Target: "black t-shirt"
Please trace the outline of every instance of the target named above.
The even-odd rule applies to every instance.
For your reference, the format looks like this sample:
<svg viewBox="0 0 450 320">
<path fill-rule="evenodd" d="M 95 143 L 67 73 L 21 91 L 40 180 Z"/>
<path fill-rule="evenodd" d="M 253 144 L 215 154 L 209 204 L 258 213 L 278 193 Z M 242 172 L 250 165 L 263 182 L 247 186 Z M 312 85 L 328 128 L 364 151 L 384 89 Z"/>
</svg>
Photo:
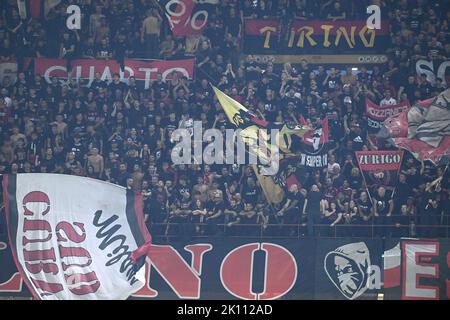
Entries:
<svg viewBox="0 0 450 320">
<path fill-rule="evenodd" d="M 185 192 L 190 192 L 190 188 L 186 185 L 187 186 L 184 186 L 180 184 L 179 184 L 175 187 L 176 193 L 177 198 L 181 200 Z"/>
<path fill-rule="evenodd" d="M 120 81 L 118 83 L 112 82 L 109 85 L 109 89 L 110 89 L 113 96 L 115 96 L 115 91 L 117 90 L 121 90 L 122 93 L 126 93 L 125 92 L 127 88 L 126 84 Z"/>
<path fill-rule="evenodd" d="M 210 201 L 212 202 L 207 203 L 207 210 L 213 212 L 212 216 L 220 212 L 221 212 L 222 217 L 225 209 L 225 204 L 223 201 L 219 202 L 214 202 Z"/>
<path fill-rule="evenodd" d="M 116 44 L 115 42 L 114 48 L 115 58 L 119 60 L 125 58 L 125 53 L 127 48 L 127 44 L 124 42 L 117 42 Z"/>
<path fill-rule="evenodd" d="M 360 210 L 361 214 L 364 216 L 370 216 L 371 214 L 372 204 L 368 199 L 365 201 L 363 201 L 360 199 L 357 200 L 357 205 Z"/>
<path fill-rule="evenodd" d="M 321 192 L 309 192 L 307 196 L 308 203 L 307 205 L 308 211 L 310 214 L 314 214 L 319 215 L 320 213 L 320 202 L 323 196 Z"/>
<path fill-rule="evenodd" d="M 164 127 L 168 130 L 174 130 L 178 128 L 178 123 L 179 123 L 177 119 L 173 120 L 171 120 L 168 118 L 164 120 Z"/>
<path fill-rule="evenodd" d="M 352 131 L 350 134 L 350 139 L 352 140 L 353 146 L 353 150 L 358 151 L 362 151 L 365 143 L 365 138 L 363 133 L 359 134 L 357 134 Z"/>
<path fill-rule="evenodd" d="M 256 213 L 251 216 L 248 216 L 244 214 L 242 215 L 240 215 L 240 224 L 245 225 L 252 225 L 257 224 L 257 220 L 258 216 Z M 246 213 L 246 211 L 242 211 L 245 213 Z"/>
<path fill-rule="evenodd" d="M 275 121 L 278 114 L 279 107 L 280 103 L 277 99 L 273 99 L 269 100 L 265 98 L 263 99 L 262 100 L 263 106 L 265 117 L 266 115 L 266 120 L 270 122 L 274 122 Z"/>
<path fill-rule="evenodd" d="M 258 191 L 257 187 L 254 187 L 244 186 L 242 193 L 242 199 L 246 202 L 253 204 L 253 206 L 255 206 L 257 202 L 258 195 Z"/>
<path fill-rule="evenodd" d="M 237 37 L 239 33 L 239 27 L 241 24 L 241 20 L 237 15 L 234 17 L 228 17 L 226 20 L 226 24 L 228 27 L 228 31 L 232 36 Z"/>
<path fill-rule="evenodd" d="M 352 189 L 359 190 L 361 188 L 362 184 L 362 177 L 360 176 L 350 176 L 348 180 L 349 184 Z"/>
<path fill-rule="evenodd" d="M 405 204 L 408 198 L 412 193 L 412 187 L 407 183 L 401 183 L 399 182 L 396 189 L 396 195 L 395 197 L 399 204 Z"/>
<path fill-rule="evenodd" d="M 76 48 L 76 44 L 74 40 L 70 39 L 66 40 L 63 40 L 62 44 L 63 46 L 63 51 L 64 49 L 68 51 L 68 50 L 72 49 L 72 45 L 74 47 L 74 51 Z M 75 51 L 73 52 L 71 52 L 64 55 L 64 57 L 70 56 L 75 54 Z"/>
<path fill-rule="evenodd" d="M 99 80 L 94 79 L 91 84 L 90 88 L 95 90 L 97 93 L 101 88 L 103 89 L 107 87 L 107 85 L 105 81 Z"/>
</svg>

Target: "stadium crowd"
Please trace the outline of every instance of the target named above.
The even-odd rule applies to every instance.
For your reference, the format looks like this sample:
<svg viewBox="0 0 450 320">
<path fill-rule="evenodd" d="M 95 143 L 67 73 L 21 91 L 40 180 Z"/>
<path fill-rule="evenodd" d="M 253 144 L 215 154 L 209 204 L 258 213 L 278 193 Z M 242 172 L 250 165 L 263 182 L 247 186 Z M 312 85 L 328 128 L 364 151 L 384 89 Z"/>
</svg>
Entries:
<svg viewBox="0 0 450 320">
<path fill-rule="evenodd" d="M 3 1 L 0 5 L 0 62 L 17 60 L 19 69 L 16 82 L 9 76 L 3 77 L 0 89 L 0 174 L 46 172 L 86 176 L 115 183 L 143 194 L 146 222 L 153 236 L 185 237 L 221 235 L 242 236 L 293 236 L 312 235 L 307 225 L 320 224 L 313 234 L 324 236 L 448 236 L 450 220 L 450 174 L 445 168 L 419 162 L 406 152 L 395 193 L 381 187 L 369 197 L 353 152 L 373 148 L 368 138 L 364 106 L 366 96 L 378 104 L 394 104 L 406 100 L 412 105 L 418 100 L 430 98 L 445 90 L 444 78 L 430 84 L 425 75 L 416 75 L 417 59 L 445 61 L 450 59 L 450 12 L 447 1 L 399 0 L 373 1 L 381 6 L 384 17 L 390 21 L 390 43 L 387 64 L 360 66 L 355 72 L 350 65 L 343 69 L 324 65 L 263 63 L 241 55 L 243 19 L 247 17 L 289 19 L 348 19 L 366 16 L 365 8 L 372 1 L 298 0 L 219 1 L 210 14 L 204 35 L 181 38 L 172 37 L 165 15 L 156 1 L 134 0 L 64 1 L 48 12 L 45 18 L 21 20 L 16 1 Z M 269 206 L 251 167 L 243 165 L 172 165 L 171 154 L 174 142 L 170 135 L 176 128 L 192 126 L 194 120 L 202 121 L 203 127 L 224 130 L 231 127 L 210 86 L 210 82 L 268 121 L 284 122 L 302 116 L 313 126 L 320 126 L 322 118 L 328 117 L 330 134 L 328 167 L 322 170 L 299 168 L 301 187 L 292 186 L 279 206 Z M 55 78 L 48 84 L 23 63 L 25 57 L 65 58 L 69 66 L 73 58 L 112 59 L 122 63 L 125 58 L 172 59 L 196 57 L 195 81 L 177 77 L 165 82 L 160 75 L 147 91 L 136 79 L 123 80 L 115 73 L 112 82 L 102 81 L 98 73 L 94 81 L 75 80 L 63 85 Z M 68 4 L 80 4 L 82 15 L 82 31 L 71 31 L 65 28 L 65 9 Z M 387 225 L 376 229 L 380 217 L 386 218 Z M 312 211 L 313 221 L 307 218 Z M 439 183 L 432 182 L 443 176 Z"/>
</svg>

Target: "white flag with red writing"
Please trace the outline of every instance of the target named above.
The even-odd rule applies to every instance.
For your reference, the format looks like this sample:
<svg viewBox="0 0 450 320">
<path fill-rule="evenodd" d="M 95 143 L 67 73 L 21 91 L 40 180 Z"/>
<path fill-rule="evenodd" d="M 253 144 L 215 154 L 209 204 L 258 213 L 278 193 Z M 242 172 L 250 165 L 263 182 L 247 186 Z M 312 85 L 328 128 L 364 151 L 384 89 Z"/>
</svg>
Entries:
<svg viewBox="0 0 450 320">
<path fill-rule="evenodd" d="M 6 211 L 9 239 L 16 265 L 30 291 L 36 299 L 60 300 L 79 299 L 125 299 L 145 285 L 144 269 L 137 269 L 131 258 L 133 252 L 151 240 L 143 220 L 142 197 L 122 187 L 91 178 L 54 174 L 18 174 L 3 176 L 4 200 Z"/>
</svg>

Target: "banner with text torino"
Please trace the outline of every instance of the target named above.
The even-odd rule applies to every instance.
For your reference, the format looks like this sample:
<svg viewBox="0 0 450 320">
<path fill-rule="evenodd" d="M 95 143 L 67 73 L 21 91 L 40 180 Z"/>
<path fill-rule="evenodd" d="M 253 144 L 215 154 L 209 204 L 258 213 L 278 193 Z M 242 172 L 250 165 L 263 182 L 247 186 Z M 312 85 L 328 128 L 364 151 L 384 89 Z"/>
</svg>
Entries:
<svg viewBox="0 0 450 320">
<path fill-rule="evenodd" d="M 169 245 L 153 245 L 150 256 L 145 265 L 146 285 L 132 295 L 131 299 L 199 299 L 203 300 L 226 299 L 258 300 L 281 299 L 332 299 L 337 300 L 378 299 L 380 294 L 384 294 L 384 299 L 406 300 L 423 299 L 450 300 L 450 262 L 447 258 L 450 253 L 450 239 L 433 240 L 403 239 L 285 239 L 268 239 L 264 241 L 259 240 L 228 238 L 217 238 L 199 242 L 176 242 Z M 14 268 L 14 263 L 5 261 L 8 257 L 7 243 L 0 237 L 0 296 L 27 296 L 19 274 Z"/>
<path fill-rule="evenodd" d="M 150 241 L 150 236 L 143 222 L 142 201 L 141 197 L 122 187 L 94 179 L 67 175 L 47 174 L 20 174 L 3 176 L 3 190 L 10 249 L 22 279 L 35 299 L 51 300 L 96 299 L 126 299 L 145 284 L 144 268 L 136 269 L 131 260 L 131 255 L 133 251 Z M 17 276 L 13 275 L 7 281 L 17 281 Z M 5 267 L 5 262 L 1 260 L 1 267 Z M 2 283 L 0 288 L 6 285 Z"/>
<path fill-rule="evenodd" d="M 384 53 L 385 49 L 388 44 L 389 30 L 389 23 L 386 21 L 382 21 L 380 30 L 368 29 L 366 25 L 366 21 L 311 21 L 295 20 L 291 23 L 281 22 L 275 20 L 244 19 L 244 52 L 251 54 L 306 54 L 310 53 L 315 55 L 369 53 Z"/>
<path fill-rule="evenodd" d="M 194 59 L 176 60 L 167 61 L 163 60 L 142 61 L 140 60 L 125 60 L 125 72 L 121 72 L 119 64 L 113 60 L 79 59 L 71 62 L 73 68 L 72 73 L 72 77 L 78 79 L 88 79 L 90 82 L 94 80 L 95 73 L 99 72 L 102 80 L 111 81 L 114 73 L 119 73 L 122 79 L 127 79 L 131 76 L 135 76 L 136 80 L 145 81 L 145 89 L 149 88 L 151 80 L 156 80 L 158 74 L 161 74 L 163 79 L 171 79 L 173 72 L 178 72 L 180 76 L 185 76 L 190 79 L 193 79 L 194 73 Z M 35 58 L 35 74 L 43 77 L 49 84 L 52 77 L 63 78 L 67 78 L 66 60 L 58 59 Z"/>
<path fill-rule="evenodd" d="M 409 102 L 405 101 L 395 105 L 388 105 L 380 106 L 368 99 L 366 99 L 366 108 L 365 113 L 367 117 L 369 130 L 373 132 L 378 132 L 382 125 L 385 120 L 391 116 L 397 115 L 409 108 Z"/>
<path fill-rule="evenodd" d="M 389 191 L 393 191 L 398 181 L 397 177 L 402 163 L 403 155 L 404 151 L 397 150 L 395 151 L 355 151 L 355 153 L 359 167 L 371 196 L 378 187 L 383 186 Z"/>
</svg>

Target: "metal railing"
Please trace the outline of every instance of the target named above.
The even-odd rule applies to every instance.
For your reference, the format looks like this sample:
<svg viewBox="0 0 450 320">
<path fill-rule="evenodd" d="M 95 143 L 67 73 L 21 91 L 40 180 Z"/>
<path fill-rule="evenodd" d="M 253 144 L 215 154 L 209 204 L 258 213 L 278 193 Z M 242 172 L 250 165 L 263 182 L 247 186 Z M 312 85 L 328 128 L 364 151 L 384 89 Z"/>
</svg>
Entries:
<svg viewBox="0 0 450 320">
<path fill-rule="evenodd" d="M 333 226 L 326 224 L 316 224 L 312 226 L 312 234 L 308 232 L 308 227 L 307 223 L 292 224 L 236 224 L 230 227 L 226 224 L 190 223 L 184 223 L 165 222 L 148 224 L 153 237 L 157 237 L 170 239 L 179 238 L 206 238 L 224 236 L 234 238 L 294 238 L 298 239 L 306 237 L 353 238 L 396 238 L 400 237 L 443 238 L 449 238 L 450 232 L 450 225 L 414 225 L 414 228 L 409 224 L 340 224 Z"/>
</svg>

